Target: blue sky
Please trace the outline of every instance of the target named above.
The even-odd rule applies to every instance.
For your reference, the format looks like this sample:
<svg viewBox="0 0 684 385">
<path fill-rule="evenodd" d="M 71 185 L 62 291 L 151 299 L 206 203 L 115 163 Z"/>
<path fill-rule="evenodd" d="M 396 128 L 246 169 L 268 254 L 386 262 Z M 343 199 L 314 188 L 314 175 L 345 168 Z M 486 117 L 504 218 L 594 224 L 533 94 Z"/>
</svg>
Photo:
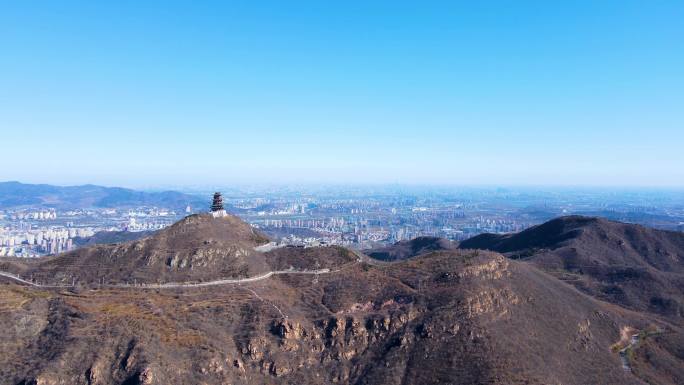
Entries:
<svg viewBox="0 0 684 385">
<path fill-rule="evenodd" d="M 586 1 L 314 2 L 18 1 L 0 4 L 0 160 L 0 179 L 63 184 L 86 183 L 132 186 L 318 182 L 363 183 L 538 185 L 684 186 L 684 3 L 680 1 Z"/>
</svg>

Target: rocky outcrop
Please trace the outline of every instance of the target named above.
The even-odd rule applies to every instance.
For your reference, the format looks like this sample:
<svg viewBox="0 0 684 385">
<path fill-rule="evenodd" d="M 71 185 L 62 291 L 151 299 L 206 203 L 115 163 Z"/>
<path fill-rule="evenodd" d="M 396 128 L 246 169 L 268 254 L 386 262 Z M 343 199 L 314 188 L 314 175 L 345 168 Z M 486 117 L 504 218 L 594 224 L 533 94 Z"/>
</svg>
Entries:
<svg viewBox="0 0 684 385">
<path fill-rule="evenodd" d="M 70 291 L 0 285 L 0 385 L 33 384 L 113 385 L 218 384 L 356 384 L 360 385 L 477 384 L 619 383 L 625 385 L 641 385 L 640 375 L 654 362 L 665 362 L 650 373 L 664 373 L 674 379 L 679 343 L 665 344 L 654 337 L 633 347 L 634 357 L 641 357 L 639 349 L 648 349 L 648 361 L 634 362 L 631 373 L 624 372 L 617 352 L 610 349 L 620 334 L 620 326 L 628 324 L 639 330 L 659 320 L 595 300 L 530 265 L 485 251 L 439 251 L 392 264 L 348 263 L 350 255 L 329 247 L 323 254 L 311 249 L 301 255 L 293 248 L 281 256 L 269 253 L 277 265 L 308 267 L 330 256 L 345 267 L 314 279 L 306 275 L 280 275 L 256 282 L 200 288 L 146 290 L 114 288 Z M 671 324 L 662 323 L 663 336 L 674 342 L 681 331 Z"/>
</svg>

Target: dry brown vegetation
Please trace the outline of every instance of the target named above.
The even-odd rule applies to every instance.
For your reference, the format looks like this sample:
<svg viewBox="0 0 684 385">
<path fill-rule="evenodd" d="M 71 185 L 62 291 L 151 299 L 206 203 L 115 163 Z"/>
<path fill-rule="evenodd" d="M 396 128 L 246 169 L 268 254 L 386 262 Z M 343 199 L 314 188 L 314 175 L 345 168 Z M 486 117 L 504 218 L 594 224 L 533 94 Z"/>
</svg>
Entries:
<svg viewBox="0 0 684 385">
<path fill-rule="evenodd" d="M 641 312 L 598 300 L 525 261 L 510 260 L 495 252 L 467 250 L 438 250 L 396 263 L 358 263 L 354 254 L 342 248 L 287 248 L 255 256 L 269 268 L 342 268 L 339 272 L 317 276 L 281 275 L 249 284 L 165 290 L 113 289 L 44 290 L 7 285 L 0 285 L 0 384 L 253 384 L 591 384 L 682 384 L 682 328 L 676 322 L 661 315 Z M 624 347 L 624 337 L 641 330 L 639 343 L 629 355 L 633 371 L 625 371 L 613 346 Z"/>
</svg>

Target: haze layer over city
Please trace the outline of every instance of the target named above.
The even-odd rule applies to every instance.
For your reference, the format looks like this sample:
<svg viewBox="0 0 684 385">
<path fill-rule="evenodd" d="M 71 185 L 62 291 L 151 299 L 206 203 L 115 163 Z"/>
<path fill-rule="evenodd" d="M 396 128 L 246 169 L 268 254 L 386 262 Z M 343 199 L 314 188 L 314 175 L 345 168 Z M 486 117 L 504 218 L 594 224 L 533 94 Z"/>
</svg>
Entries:
<svg viewBox="0 0 684 385">
<path fill-rule="evenodd" d="M 460 240 L 482 232 L 515 232 L 556 216 L 576 213 L 597 215 L 673 230 L 681 229 L 684 162 L 681 104 L 683 94 L 680 7 L 668 2 L 647 7 L 635 1 L 561 4 L 442 4 L 425 7 L 414 4 L 271 4 L 262 8 L 240 4 L 202 4 L 177 13 L 180 4 L 46 4 L 38 8 L 25 4 L 8 5 L 0 17 L 4 30 L 0 41 L 10 54 L 0 65 L 3 99 L 0 118 L 5 143 L 0 180 L 65 186 L 92 184 L 149 191 L 170 190 L 193 194 L 199 203 L 187 208 L 156 206 L 154 201 L 118 207 L 114 201 L 95 207 L 87 199 L 65 211 L 46 200 L 39 205 L 4 205 L 2 239 L 6 254 L 37 255 L 75 248 L 74 238 L 86 238 L 102 230 L 156 231 L 186 214 L 205 210 L 213 190 L 222 191 L 232 211 L 252 224 L 298 243 L 306 239 L 361 247 L 428 235 Z"/>
<path fill-rule="evenodd" d="M 0 200 L 0 254 L 30 257 L 67 251 L 86 244 L 98 232 L 124 232 L 133 237 L 146 235 L 169 225 L 186 215 L 208 210 L 214 190 L 222 191 L 227 210 L 269 234 L 283 244 L 302 245 L 334 244 L 360 249 L 375 247 L 422 236 L 433 236 L 458 241 L 483 233 L 504 233 L 517 232 L 559 216 L 568 215 L 588 215 L 641 224 L 660 229 L 684 231 L 684 196 L 679 190 L 536 187 L 482 187 L 377 185 L 319 186 L 226 186 L 203 190 L 189 189 L 170 198 L 156 195 L 173 193 L 145 192 L 99 188 L 94 201 L 88 194 L 93 194 L 93 188 L 64 188 L 49 186 L 26 185 L 11 183 L 0 183 L 4 199 Z"/>
</svg>

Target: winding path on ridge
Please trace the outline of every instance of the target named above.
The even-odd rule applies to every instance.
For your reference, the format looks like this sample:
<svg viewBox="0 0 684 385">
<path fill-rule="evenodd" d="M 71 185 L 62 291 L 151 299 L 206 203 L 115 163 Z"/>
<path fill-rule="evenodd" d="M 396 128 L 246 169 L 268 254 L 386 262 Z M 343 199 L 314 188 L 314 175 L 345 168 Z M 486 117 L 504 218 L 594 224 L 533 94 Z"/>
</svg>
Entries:
<svg viewBox="0 0 684 385">
<path fill-rule="evenodd" d="M 338 272 L 349 267 L 364 262 L 369 264 L 369 258 L 358 252 L 353 252 L 357 256 L 357 260 L 332 270 L 327 268 L 312 270 L 283 270 L 271 271 L 252 277 L 232 279 L 234 278 L 221 279 L 203 282 L 173 282 L 157 284 L 142 283 L 136 284 L 110 284 L 98 285 L 98 287 L 135 289 L 171 289 L 201 287 L 249 283 L 264 280 L 276 275 L 292 274 L 313 275 L 329 274 Z M 0 271 L 0 277 L 7 278 L 33 287 L 46 288 L 69 288 L 78 286 L 74 284 L 70 285 L 47 285 L 34 282 L 24 279 L 19 276 L 9 272 Z"/>
<path fill-rule="evenodd" d="M 249 283 L 267 279 L 274 275 L 293 274 L 303 274 L 312 275 L 327 274 L 337 272 L 348 266 L 347 265 L 335 270 L 326 269 L 310 270 L 286 270 L 272 271 L 253 277 L 233 279 L 222 279 L 203 282 L 174 282 L 158 284 L 151 284 L 141 283 L 129 285 L 130 284 L 110 284 L 98 285 L 99 287 L 122 288 L 153 289 L 175 288 L 196 287 L 201 287 L 234 284 Z M 0 277 L 8 278 L 21 283 L 35 287 L 50 288 L 68 288 L 78 286 L 76 285 L 46 285 L 33 282 L 24 279 L 12 273 L 0 271 Z"/>
<path fill-rule="evenodd" d="M 336 273 L 355 265 L 362 263 L 374 266 L 386 266 L 394 264 L 400 261 L 383 261 L 374 259 L 357 250 L 349 249 L 357 259 L 353 262 L 345 264 L 335 269 L 295 270 L 294 269 L 270 271 L 253 277 L 221 279 L 203 282 L 173 282 L 158 284 L 139 283 L 134 285 L 130 284 L 100 284 L 96 286 L 101 288 L 136 289 L 144 290 L 155 289 L 174 289 L 208 287 L 213 286 L 249 283 L 261 281 L 276 275 L 294 274 L 307 275 L 314 275 L 331 274 Z M 639 333 L 630 335 L 629 341 L 623 348 L 618 351 L 623 369 L 628 372 L 632 372 L 629 355 L 628 354 L 630 350 L 636 348 L 640 341 Z M 70 285 L 47 285 L 34 282 L 24 279 L 17 275 L 6 271 L 0 271 L 0 276 L 32 287 L 43 288 L 72 288 L 78 286 L 74 284 Z M 241 287 L 260 301 L 274 308 L 282 318 L 286 319 L 288 316 L 274 303 L 264 298 L 254 290 L 248 287 Z"/>
</svg>

